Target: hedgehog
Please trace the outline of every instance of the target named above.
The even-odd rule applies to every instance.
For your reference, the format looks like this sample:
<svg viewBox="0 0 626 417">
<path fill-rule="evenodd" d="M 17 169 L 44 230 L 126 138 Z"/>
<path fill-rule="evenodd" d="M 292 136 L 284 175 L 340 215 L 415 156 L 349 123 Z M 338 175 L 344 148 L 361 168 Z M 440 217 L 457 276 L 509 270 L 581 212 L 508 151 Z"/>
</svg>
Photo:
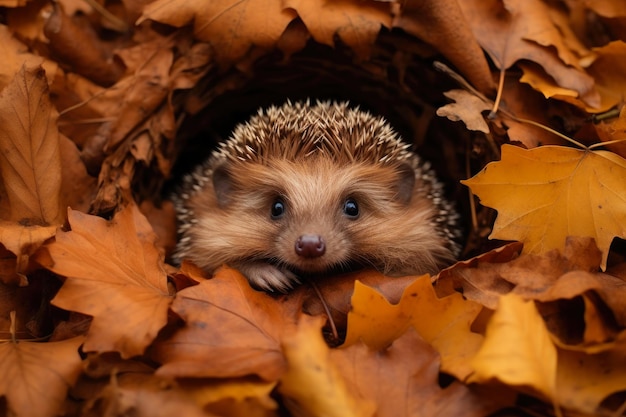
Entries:
<svg viewBox="0 0 626 417">
<path fill-rule="evenodd" d="M 179 237 L 173 260 L 177 264 L 186 258 L 210 274 L 223 264 L 237 268 L 257 290 L 287 292 L 303 281 L 317 276 L 366 268 L 375 269 L 391 277 L 436 272 L 455 261 L 459 254 L 459 216 L 452 203 L 444 198 L 444 190 L 429 163 L 423 160 L 403 141 L 386 120 L 343 102 L 319 101 L 288 102 L 282 105 L 261 109 L 247 121 L 235 127 L 229 139 L 219 144 L 207 160 L 184 178 L 173 199 L 176 207 Z"/>
</svg>

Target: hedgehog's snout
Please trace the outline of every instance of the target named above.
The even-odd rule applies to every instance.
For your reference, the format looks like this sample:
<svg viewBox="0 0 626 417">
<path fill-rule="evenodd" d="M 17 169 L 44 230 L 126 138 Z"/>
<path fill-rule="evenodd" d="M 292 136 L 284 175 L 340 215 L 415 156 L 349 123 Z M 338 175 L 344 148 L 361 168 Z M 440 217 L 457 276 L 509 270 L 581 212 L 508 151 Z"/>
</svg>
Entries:
<svg viewBox="0 0 626 417">
<path fill-rule="evenodd" d="M 295 251 L 298 256 L 306 258 L 314 258 L 321 257 L 326 251 L 326 245 L 322 236 L 313 234 L 305 234 L 298 237 L 295 243 Z"/>
</svg>

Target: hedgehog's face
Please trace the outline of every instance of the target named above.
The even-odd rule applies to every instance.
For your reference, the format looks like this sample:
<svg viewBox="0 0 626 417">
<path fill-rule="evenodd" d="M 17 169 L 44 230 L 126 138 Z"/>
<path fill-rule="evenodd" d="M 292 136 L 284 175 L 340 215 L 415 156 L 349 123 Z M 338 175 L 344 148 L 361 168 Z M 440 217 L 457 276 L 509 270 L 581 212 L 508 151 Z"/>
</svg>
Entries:
<svg viewBox="0 0 626 417">
<path fill-rule="evenodd" d="M 246 263 L 268 263 L 289 276 L 303 276 L 359 266 L 369 266 L 384 270 L 395 270 L 391 257 L 407 257 L 407 247 L 423 249 L 421 245 L 432 243 L 434 229 L 428 225 L 432 212 L 430 203 L 413 200 L 415 178 L 414 171 L 407 167 L 393 167 L 363 164 L 339 166 L 327 158 L 321 157 L 303 161 L 277 160 L 267 164 L 248 163 L 222 166 L 214 171 L 213 183 L 218 210 L 202 210 L 206 215 L 198 220 L 195 234 L 204 238 L 195 245 L 204 248 L 203 256 L 210 259 L 194 261 L 215 267 L 224 262 L 245 269 Z"/>
</svg>

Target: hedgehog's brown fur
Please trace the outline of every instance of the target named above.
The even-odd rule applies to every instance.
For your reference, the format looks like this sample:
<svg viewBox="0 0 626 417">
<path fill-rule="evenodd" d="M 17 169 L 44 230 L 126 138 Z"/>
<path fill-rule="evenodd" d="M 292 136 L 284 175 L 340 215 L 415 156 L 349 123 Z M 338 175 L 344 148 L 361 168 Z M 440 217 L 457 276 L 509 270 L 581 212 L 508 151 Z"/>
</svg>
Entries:
<svg viewBox="0 0 626 417">
<path fill-rule="evenodd" d="M 224 262 L 241 270 L 255 287 L 264 289 L 286 291 L 302 276 L 361 266 L 370 266 L 390 275 L 432 273 L 453 260 L 458 253 L 458 215 L 443 197 L 441 185 L 430 168 L 402 142 L 383 119 L 341 103 L 319 102 L 312 105 L 308 102 L 289 103 L 261 111 L 247 122 L 236 127 L 230 139 L 223 143 L 204 164 L 187 177 L 175 200 L 178 214 L 180 238 L 174 258 L 177 262 L 186 257 L 210 273 Z M 326 251 L 313 257 L 297 254 L 293 244 L 303 235 L 322 237 Z M 346 199 L 358 202 L 358 219 L 344 215 L 343 209 Z M 278 200 L 285 204 L 285 214 L 272 220 L 271 207 Z"/>
</svg>

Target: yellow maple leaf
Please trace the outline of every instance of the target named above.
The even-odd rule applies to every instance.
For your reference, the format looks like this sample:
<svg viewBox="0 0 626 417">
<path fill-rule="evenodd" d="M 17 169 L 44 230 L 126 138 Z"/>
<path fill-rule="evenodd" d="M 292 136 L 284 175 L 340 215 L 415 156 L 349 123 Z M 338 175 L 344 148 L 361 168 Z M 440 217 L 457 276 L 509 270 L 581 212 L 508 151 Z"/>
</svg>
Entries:
<svg viewBox="0 0 626 417">
<path fill-rule="evenodd" d="M 626 160 L 611 152 L 583 150 L 557 146 L 544 146 L 528 150 L 510 145 L 503 145 L 501 161 L 489 163 L 482 171 L 472 178 L 461 182 L 470 187 L 473 193 L 479 196 L 482 204 L 499 210 L 490 238 L 506 240 L 517 240 L 524 243 L 523 253 L 543 253 L 553 249 L 564 249 L 566 236 L 593 237 L 603 254 L 601 268 L 605 268 L 611 242 L 615 236 L 626 239 Z"/>
</svg>

